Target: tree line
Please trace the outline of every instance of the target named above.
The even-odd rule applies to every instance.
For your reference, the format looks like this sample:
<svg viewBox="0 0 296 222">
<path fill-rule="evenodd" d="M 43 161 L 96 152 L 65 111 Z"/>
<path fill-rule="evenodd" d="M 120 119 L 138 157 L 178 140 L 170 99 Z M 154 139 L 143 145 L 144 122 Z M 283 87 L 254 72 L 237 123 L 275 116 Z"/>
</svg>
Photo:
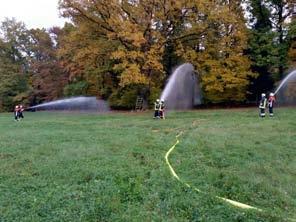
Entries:
<svg viewBox="0 0 296 222">
<path fill-rule="evenodd" d="M 158 97 L 172 71 L 179 65 L 186 62 L 192 63 L 198 73 L 202 87 L 204 103 L 237 103 L 256 100 L 262 91 L 272 90 L 277 82 L 296 64 L 296 24 L 295 17 L 296 7 L 292 0 L 201 0 L 59 0 L 60 13 L 71 21 L 62 27 L 53 27 L 49 29 L 27 29 L 22 22 L 7 18 L 0 26 L 0 111 L 10 111 L 16 103 L 32 105 L 59 98 L 80 95 L 88 95 L 108 100 L 112 107 L 129 109 L 134 107 L 137 95 L 151 103 Z"/>
</svg>

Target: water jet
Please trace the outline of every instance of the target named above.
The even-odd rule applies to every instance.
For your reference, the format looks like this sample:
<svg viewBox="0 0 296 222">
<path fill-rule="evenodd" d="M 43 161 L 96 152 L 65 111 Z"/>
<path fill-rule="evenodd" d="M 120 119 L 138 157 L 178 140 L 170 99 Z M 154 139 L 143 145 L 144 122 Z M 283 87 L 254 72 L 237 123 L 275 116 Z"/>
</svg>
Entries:
<svg viewBox="0 0 296 222">
<path fill-rule="evenodd" d="M 102 100 L 99 100 L 95 97 L 88 97 L 80 96 L 78 97 L 66 98 L 44 103 L 27 108 L 27 110 L 40 110 L 61 111 L 83 111 L 102 112 L 106 112 L 110 110 L 110 109 L 106 101 Z"/>
<path fill-rule="evenodd" d="M 296 70 L 290 72 L 281 82 L 275 91 L 275 93 L 277 96 L 277 100 L 279 104 L 286 105 L 295 105 L 296 103 Z"/>
<path fill-rule="evenodd" d="M 198 83 L 198 79 L 194 70 L 193 64 L 186 63 L 176 68 L 176 69 L 170 77 L 161 95 L 161 100 L 165 100 L 166 107 L 167 109 L 176 110 L 180 110 L 191 109 L 195 106 L 201 104 L 201 92 L 200 87 Z"/>
</svg>

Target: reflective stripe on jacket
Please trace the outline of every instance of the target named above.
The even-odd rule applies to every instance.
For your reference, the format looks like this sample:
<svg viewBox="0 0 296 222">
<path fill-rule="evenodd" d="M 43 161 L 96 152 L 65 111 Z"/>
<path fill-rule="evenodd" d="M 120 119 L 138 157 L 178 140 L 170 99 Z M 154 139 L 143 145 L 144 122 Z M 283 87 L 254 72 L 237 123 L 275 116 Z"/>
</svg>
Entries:
<svg viewBox="0 0 296 222">
<path fill-rule="evenodd" d="M 159 103 L 155 103 L 155 110 L 159 110 L 160 108 L 160 104 Z"/>
<path fill-rule="evenodd" d="M 266 108 L 267 99 L 266 98 L 262 98 L 260 102 L 259 108 L 264 109 Z"/>
</svg>

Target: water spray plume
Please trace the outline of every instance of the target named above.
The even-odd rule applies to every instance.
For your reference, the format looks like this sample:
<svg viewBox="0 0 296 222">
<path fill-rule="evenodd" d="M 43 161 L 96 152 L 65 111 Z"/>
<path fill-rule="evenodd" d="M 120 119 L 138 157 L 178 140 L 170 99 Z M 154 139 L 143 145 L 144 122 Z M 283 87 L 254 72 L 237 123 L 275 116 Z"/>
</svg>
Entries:
<svg viewBox="0 0 296 222">
<path fill-rule="evenodd" d="M 110 110 L 110 109 L 106 101 L 101 100 L 97 100 L 97 98 L 95 97 L 85 97 L 81 96 L 79 97 L 67 98 L 45 103 L 27 108 L 33 110 L 33 109 L 38 110 L 64 110 L 73 111 L 71 110 L 80 111 L 89 111 L 106 112 Z"/>
<path fill-rule="evenodd" d="M 177 68 L 170 77 L 168 82 L 166 85 L 164 90 L 161 95 L 161 100 L 165 101 L 166 107 L 169 109 L 190 109 L 197 105 L 201 103 L 201 96 L 200 89 L 194 69 L 193 64 L 185 63 Z"/>
<path fill-rule="evenodd" d="M 284 78 L 276 89 L 274 94 L 276 94 L 277 99 L 277 103 L 280 105 L 284 105 L 295 106 L 296 104 L 296 70 L 295 70 L 291 72 Z"/>
<path fill-rule="evenodd" d="M 293 80 L 296 79 L 296 70 L 294 70 L 294 71 L 287 75 L 280 84 L 277 88 L 274 94 L 277 94 L 280 89 L 287 83 L 288 83 L 289 80 Z"/>
</svg>

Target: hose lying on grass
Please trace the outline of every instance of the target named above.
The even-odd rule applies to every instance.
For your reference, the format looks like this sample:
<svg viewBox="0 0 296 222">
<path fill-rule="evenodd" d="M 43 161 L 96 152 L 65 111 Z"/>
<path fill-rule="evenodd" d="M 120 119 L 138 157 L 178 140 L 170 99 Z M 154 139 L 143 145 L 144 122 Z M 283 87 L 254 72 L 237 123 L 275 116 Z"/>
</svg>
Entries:
<svg viewBox="0 0 296 222">
<path fill-rule="evenodd" d="M 166 163 L 168 166 L 172 174 L 178 181 L 182 183 L 186 186 L 193 189 L 198 192 L 202 193 L 206 193 L 195 187 L 191 187 L 188 183 L 182 181 L 178 175 L 176 173 L 169 161 L 169 159 L 168 159 L 170 154 L 175 148 L 179 143 L 179 137 L 184 133 L 182 132 L 176 136 L 176 142 L 168 151 L 165 156 Z M 253 209 L 258 211 L 262 211 L 262 210 L 256 207 L 251 206 L 240 202 L 228 199 L 223 197 L 215 196 L 215 197 L 228 203 L 234 206 L 244 209 Z"/>
<path fill-rule="evenodd" d="M 168 150 L 165 156 L 165 159 L 166 163 L 168 166 L 172 175 L 180 182 L 189 188 L 190 188 L 200 193 L 207 194 L 207 193 L 202 191 L 199 189 L 194 187 L 187 183 L 183 181 L 182 181 L 173 168 L 169 161 L 169 156 L 173 151 L 178 144 L 180 143 L 179 138 L 184 132 L 182 130 L 176 137 L 176 141 L 174 145 Z M 218 196 L 215 196 L 215 198 L 216 198 L 223 201 L 228 203 L 236 207 L 243 209 L 248 209 L 255 210 L 260 212 L 264 212 L 262 209 L 246 204 L 236 201 L 226 198 Z M 296 222 L 296 220 L 292 218 L 286 218 L 286 220 Z"/>
</svg>

